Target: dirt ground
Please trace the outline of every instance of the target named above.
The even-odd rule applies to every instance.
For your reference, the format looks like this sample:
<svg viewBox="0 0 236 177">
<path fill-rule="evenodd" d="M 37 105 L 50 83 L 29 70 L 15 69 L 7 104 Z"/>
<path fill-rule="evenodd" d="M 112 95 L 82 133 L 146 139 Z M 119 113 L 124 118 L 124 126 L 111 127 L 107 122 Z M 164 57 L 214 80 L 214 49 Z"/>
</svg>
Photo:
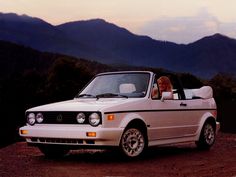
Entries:
<svg viewBox="0 0 236 177">
<path fill-rule="evenodd" d="M 189 143 L 160 147 L 149 148 L 144 157 L 134 160 L 128 160 L 117 153 L 117 151 L 111 150 L 81 150 L 73 151 L 68 155 L 59 159 L 47 159 L 41 154 L 37 148 L 33 147 L 28 147 L 25 142 L 20 142 L 0 149 L 0 177 L 66 177 L 139 177 L 149 177 L 153 176 L 166 177 L 171 177 L 175 176 L 180 177 L 232 177 L 236 177 L 236 134 L 218 133 L 215 145 L 208 151 L 198 151 L 193 143 Z"/>
</svg>

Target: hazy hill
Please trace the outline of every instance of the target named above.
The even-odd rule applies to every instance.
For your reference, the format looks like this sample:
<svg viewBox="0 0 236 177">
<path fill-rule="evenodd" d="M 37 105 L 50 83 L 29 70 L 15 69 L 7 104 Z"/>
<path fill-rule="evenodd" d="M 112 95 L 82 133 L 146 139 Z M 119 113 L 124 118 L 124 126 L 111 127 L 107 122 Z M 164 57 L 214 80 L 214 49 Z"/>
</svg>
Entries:
<svg viewBox="0 0 236 177">
<path fill-rule="evenodd" d="M 186 46 L 185 52 L 180 55 L 180 56 L 186 64 L 182 69 L 184 70 L 186 68 L 192 68 L 188 71 L 191 71 L 197 75 L 205 75 L 200 73 L 205 72 L 206 77 L 207 76 L 211 76 L 218 72 L 232 73 L 236 74 L 236 40 L 220 34 L 215 34 L 215 35 L 207 37 L 205 37 L 197 41 Z"/>
<path fill-rule="evenodd" d="M 0 13 L 0 40 L 4 40 L 13 42 L 40 50 L 59 53 L 74 56 L 81 58 L 86 58 L 107 64 L 125 65 L 148 66 L 163 68 L 180 72 L 189 72 L 202 77 L 210 77 L 219 72 L 236 73 L 236 40 L 227 37 L 220 34 L 209 36 L 187 45 L 181 45 L 169 42 L 154 40 L 147 36 L 142 36 L 136 35 L 123 28 L 119 27 L 114 24 L 109 23 L 101 19 L 71 22 L 54 26 L 40 19 L 30 17 L 25 15 L 19 16 L 15 14 L 6 14 Z"/>
<path fill-rule="evenodd" d="M 32 47 L 36 49 L 43 50 L 48 50 L 52 51 L 56 48 L 60 48 L 61 44 L 64 40 L 63 34 L 59 31 L 53 26 L 46 22 L 38 18 L 33 18 L 25 15 L 19 16 L 15 14 L 4 14 L 0 13 L 0 31 L 1 31 L 0 35 L 0 39 L 5 40 Z"/>
<path fill-rule="evenodd" d="M 171 49 L 173 51 L 180 46 L 173 43 L 167 42 L 163 42 L 154 40 L 146 36 L 140 36 L 133 34 L 127 30 L 119 27 L 115 25 L 100 19 L 96 19 L 94 20 L 82 21 L 66 23 L 58 26 L 57 27 L 66 34 L 69 39 L 73 39 L 79 41 L 83 41 L 83 44 L 90 47 L 91 52 L 89 57 L 97 60 L 101 62 L 118 64 L 123 63 L 132 65 L 149 66 L 159 66 L 163 67 L 167 64 L 164 59 L 169 56 L 168 50 Z"/>
</svg>

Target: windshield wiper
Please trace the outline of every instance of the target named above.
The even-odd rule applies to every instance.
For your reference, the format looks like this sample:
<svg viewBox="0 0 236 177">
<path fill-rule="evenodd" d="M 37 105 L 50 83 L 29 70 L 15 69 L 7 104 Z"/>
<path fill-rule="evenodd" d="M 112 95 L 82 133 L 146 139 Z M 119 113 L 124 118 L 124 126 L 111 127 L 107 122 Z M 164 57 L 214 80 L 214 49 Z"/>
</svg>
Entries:
<svg viewBox="0 0 236 177">
<path fill-rule="evenodd" d="M 96 98 L 96 96 L 89 94 L 80 94 L 82 95 L 77 95 L 76 98 L 79 98 L 83 97 L 88 98 Z"/>
<path fill-rule="evenodd" d="M 102 98 L 106 98 L 115 97 L 119 97 L 128 98 L 128 96 L 119 94 L 109 93 L 106 93 L 97 95 L 96 96 L 97 99 Z"/>
</svg>

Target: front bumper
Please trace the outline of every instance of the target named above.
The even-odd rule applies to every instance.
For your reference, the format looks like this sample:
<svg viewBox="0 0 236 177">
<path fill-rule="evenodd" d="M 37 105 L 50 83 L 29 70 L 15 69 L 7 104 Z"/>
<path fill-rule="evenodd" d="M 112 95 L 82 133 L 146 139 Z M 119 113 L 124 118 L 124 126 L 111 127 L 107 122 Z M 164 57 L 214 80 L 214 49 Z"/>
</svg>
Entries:
<svg viewBox="0 0 236 177">
<path fill-rule="evenodd" d="M 25 126 L 20 128 L 19 131 L 20 136 L 21 136 L 26 139 L 27 142 L 31 144 L 51 144 L 74 145 L 79 145 L 84 146 L 82 145 L 99 146 L 119 146 L 120 138 L 122 134 L 123 130 L 122 128 L 102 128 L 101 126 L 97 127 L 93 127 L 89 126 L 87 127 L 83 127 L 75 125 L 58 125 L 55 124 L 51 125 L 43 125 Z M 92 133 L 93 135 L 92 137 L 88 135 L 88 133 Z"/>
</svg>

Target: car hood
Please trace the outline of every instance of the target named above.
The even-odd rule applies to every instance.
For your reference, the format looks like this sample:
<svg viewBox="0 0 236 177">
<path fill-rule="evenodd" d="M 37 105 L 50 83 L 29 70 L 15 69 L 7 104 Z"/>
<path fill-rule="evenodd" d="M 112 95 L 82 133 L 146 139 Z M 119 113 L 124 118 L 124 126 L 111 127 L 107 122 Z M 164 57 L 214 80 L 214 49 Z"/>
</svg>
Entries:
<svg viewBox="0 0 236 177">
<path fill-rule="evenodd" d="M 66 101 L 49 104 L 44 105 L 32 108 L 27 110 L 27 112 L 36 112 L 43 111 L 41 112 L 50 111 L 105 111 L 114 110 L 114 107 L 116 107 L 120 105 L 130 105 L 131 102 L 136 102 L 141 99 L 133 98 L 128 98 L 130 99 L 122 98 L 102 98 L 100 99 L 77 99 Z"/>
</svg>

